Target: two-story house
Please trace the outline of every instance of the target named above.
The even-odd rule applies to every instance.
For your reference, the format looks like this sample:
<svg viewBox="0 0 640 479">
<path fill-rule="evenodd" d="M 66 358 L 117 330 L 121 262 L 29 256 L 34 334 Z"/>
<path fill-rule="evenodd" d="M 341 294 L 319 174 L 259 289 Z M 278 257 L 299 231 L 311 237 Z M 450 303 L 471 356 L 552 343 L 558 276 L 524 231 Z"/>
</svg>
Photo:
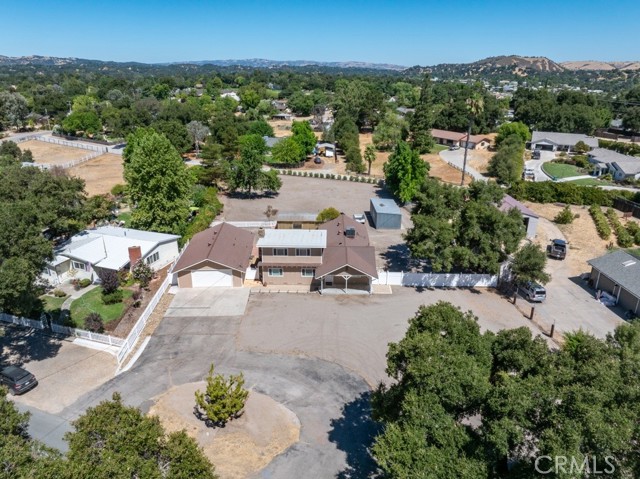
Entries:
<svg viewBox="0 0 640 479">
<path fill-rule="evenodd" d="M 327 232 L 323 230 L 282 229 L 269 229 L 260 234 L 257 243 L 260 256 L 259 271 L 261 279 L 264 285 L 309 285 L 312 289 L 316 289 L 318 285 L 315 276 L 315 269 L 322 264 L 322 256 L 327 244 Z"/>
</svg>

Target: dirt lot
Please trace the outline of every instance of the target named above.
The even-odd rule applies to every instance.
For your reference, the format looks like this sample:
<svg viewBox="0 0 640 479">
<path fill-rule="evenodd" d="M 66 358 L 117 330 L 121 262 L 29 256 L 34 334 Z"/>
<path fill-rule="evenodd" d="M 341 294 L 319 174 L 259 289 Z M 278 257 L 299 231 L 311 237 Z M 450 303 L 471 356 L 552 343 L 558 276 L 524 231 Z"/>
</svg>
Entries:
<svg viewBox="0 0 640 479">
<path fill-rule="evenodd" d="M 468 150 L 468 158 L 469 166 L 479 172 L 483 174 L 487 173 L 488 166 L 490 159 L 494 156 L 495 152 L 493 152 L 486 150 Z"/>
<path fill-rule="evenodd" d="M 68 147 L 37 140 L 30 140 L 18 144 L 21 150 L 29 149 L 33 154 L 35 163 L 55 165 L 58 165 L 82 158 L 92 153 L 92 151 L 78 148 Z"/>
<path fill-rule="evenodd" d="M 607 253 L 607 246 L 611 241 L 615 242 L 615 233 L 610 240 L 602 240 L 598 235 L 593 221 L 586 206 L 571 206 L 572 212 L 580 217 L 574 219 L 573 223 L 568 225 L 556 225 L 564 235 L 570 247 L 566 260 L 572 274 L 578 275 L 589 270 L 586 261 Z M 542 217 L 551 221 L 564 207 L 553 204 L 540 204 L 525 202 L 525 205 Z M 536 241 L 545 248 L 551 238 L 544 230 L 539 228 Z M 621 213 L 619 215 L 623 224 L 627 221 L 637 221 L 634 219 L 624 220 Z"/>
<path fill-rule="evenodd" d="M 194 391 L 205 389 L 205 381 L 195 383 L 188 383 L 171 389 L 159 397 L 149 413 L 159 416 L 166 430 L 170 432 L 186 429 L 187 433 L 196 440 L 207 456 L 216 467 L 216 473 L 223 479 L 237 479 L 249 477 L 270 463 L 272 459 L 297 442 L 300 435 L 300 422 L 293 412 L 269 397 L 255 392 L 250 392 L 243 415 L 239 418 L 229 422 L 224 428 L 208 428 L 193 415 Z"/>
<path fill-rule="evenodd" d="M 439 154 L 429 154 L 421 156 L 430 164 L 429 176 L 437 178 L 443 182 L 458 185 L 460 184 L 461 177 L 462 173 L 440 158 Z M 466 175 L 465 180 L 465 185 L 470 184 L 473 178 L 469 175 Z"/>
<path fill-rule="evenodd" d="M 294 117 L 290 120 L 267 120 L 274 130 L 274 135 L 276 138 L 290 136 L 291 134 L 291 128 L 293 121 L 310 121 L 313 117 L 309 116 L 307 117 Z M 321 133 L 315 131 L 316 137 L 321 138 Z"/>
<path fill-rule="evenodd" d="M 124 183 L 122 156 L 114 154 L 104 154 L 80 165 L 67 170 L 70 175 L 79 177 L 85 180 L 86 184 L 85 189 L 89 196 L 109 193 L 114 185 Z"/>
</svg>

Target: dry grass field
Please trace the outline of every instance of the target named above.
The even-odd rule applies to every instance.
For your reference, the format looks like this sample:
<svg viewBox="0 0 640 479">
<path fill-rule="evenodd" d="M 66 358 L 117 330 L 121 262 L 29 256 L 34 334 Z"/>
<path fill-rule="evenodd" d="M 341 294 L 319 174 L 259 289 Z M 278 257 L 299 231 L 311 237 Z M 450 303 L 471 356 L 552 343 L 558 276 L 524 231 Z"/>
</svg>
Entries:
<svg viewBox="0 0 640 479">
<path fill-rule="evenodd" d="M 75 176 L 83 179 L 86 183 L 85 190 L 89 196 L 109 193 L 114 185 L 124 183 L 123 174 L 123 163 L 121 155 L 111 154 L 104 154 L 77 166 L 66 170 L 71 176 Z"/>
<path fill-rule="evenodd" d="M 59 165 L 82 158 L 92 153 L 92 151 L 78 148 L 68 147 L 37 140 L 30 140 L 18 144 L 21 150 L 30 150 L 33 154 L 35 163 L 54 165 Z"/>
</svg>

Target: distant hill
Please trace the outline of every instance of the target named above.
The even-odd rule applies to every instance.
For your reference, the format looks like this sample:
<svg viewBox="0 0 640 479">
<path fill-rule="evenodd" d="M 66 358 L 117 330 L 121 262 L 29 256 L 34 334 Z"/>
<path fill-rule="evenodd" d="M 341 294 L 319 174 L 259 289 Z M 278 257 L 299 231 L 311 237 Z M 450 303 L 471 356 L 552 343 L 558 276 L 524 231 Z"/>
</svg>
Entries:
<svg viewBox="0 0 640 479">
<path fill-rule="evenodd" d="M 402 71 L 407 67 L 393 64 L 383 64 L 353 61 L 339 62 L 324 62 L 304 60 L 281 61 L 262 59 L 242 59 L 240 60 L 214 60 L 192 61 L 164 63 L 164 65 L 189 64 L 198 65 L 210 65 L 227 67 L 230 66 L 241 66 L 257 68 L 305 67 L 312 66 L 335 68 L 352 68 L 382 70 L 391 70 Z"/>
<path fill-rule="evenodd" d="M 431 72 L 433 76 L 444 79 L 456 77 L 489 77 L 494 76 L 498 77 L 523 76 L 561 73 L 567 71 L 561 65 L 545 57 L 529 57 L 511 55 L 507 56 L 500 56 L 490 57 L 470 63 L 454 64 L 441 64 L 430 67 L 414 67 L 404 72 L 409 73 L 419 73 L 426 70 Z"/>
<path fill-rule="evenodd" d="M 560 64 L 565 68 L 572 71 L 600 71 L 623 70 L 640 70 L 640 61 L 616 62 L 588 61 L 567 61 Z"/>
</svg>

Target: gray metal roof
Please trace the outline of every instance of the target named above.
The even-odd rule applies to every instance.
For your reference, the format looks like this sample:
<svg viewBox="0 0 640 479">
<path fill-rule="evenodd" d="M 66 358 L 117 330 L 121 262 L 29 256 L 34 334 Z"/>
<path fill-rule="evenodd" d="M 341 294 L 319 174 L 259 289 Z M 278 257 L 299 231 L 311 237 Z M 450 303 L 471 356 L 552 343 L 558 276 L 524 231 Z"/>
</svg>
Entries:
<svg viewBox="0 0 640 479">
<path fill-rule="evenodd" d="M 296 222 L 294 221 L 307 222 L 315 222 L 319 213 L 310 213 L 288 212 L 284 212 L 282 213 L 278 213 L 276 217 L 276 221 L 291 221 Z"/>
<path fill-rule="evenodd" d="M 264 236 L 258 239 L 257 244 L 259 248 L 267 247 L 296 248 L 325 248 L 327 244 L 327 232 L 324 230 L 299 230 L 295 229 L 287 230 L 279 230 L 269 229 L 264 231 Z"/>
<path fill-rule="evenodd" d="M 592 267 L 612 280 L 627 290 L 635 296 L 640 298 L 640 259 L 630 254 L 623 250 L 618 250 L 588 261 Z"/>
<path fill-rule="evenodd" d="M 630 158 L 625 160 L 620 160 L 613 162 L 617 167 L 621 171 L 626 175 L 636 175 L 640 173 L 640 158 Z"/>
<path fill-rule="evenodd" d="M 598 140 L 594 137 L 589 136 L 582 134 L 567 133 L 551 132 L 533 131 L 531 143 L 541 142 L 546 140 L 551 143 L 558 145 L 569 146 L 573 147 L 577 143 L 581 141 L 593 148 L 598 148 Z"/>
<path fill-rule="evenodd" d="M 640 158 L 636 158 L 631 156 L 622 154 L 613 150 L 602 148 L 596 148 L 588 153 L 589 158 L 595 160 L 599 162 L 608 163 L 614 162 L 631 160 L 635 160 L 640 162 Z"/>
<path fill-rule="evenodd" d="M 370 203 L 371 207 L 377 212 L 375 213 L 395 214 L 400 215 L 401 213 L 400 209 L 397 205 L 393 199 L 371 198 Z"/>
</svg>

